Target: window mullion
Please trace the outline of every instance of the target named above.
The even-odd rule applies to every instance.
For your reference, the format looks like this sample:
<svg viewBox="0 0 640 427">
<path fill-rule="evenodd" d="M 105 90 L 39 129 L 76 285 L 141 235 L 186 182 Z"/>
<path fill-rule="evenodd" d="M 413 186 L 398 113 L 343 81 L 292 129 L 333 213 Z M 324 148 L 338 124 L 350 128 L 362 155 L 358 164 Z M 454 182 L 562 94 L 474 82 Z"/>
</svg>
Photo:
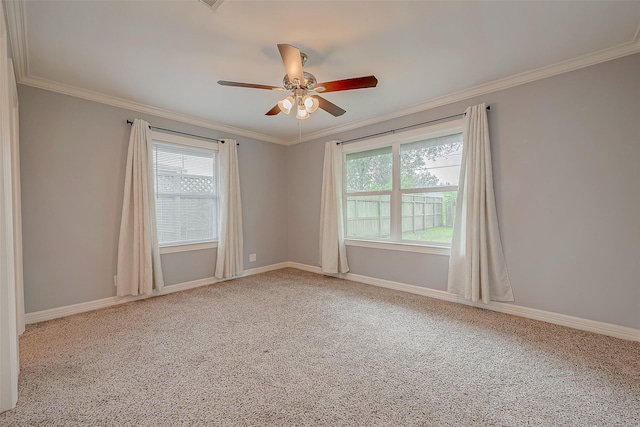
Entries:
<svg viewBox="0 0 640 427">
<path fill-rule="evenodd" d="M 402 210 L 400 188 L 400 155 L 399 144 L 397 143 L 392 145 L 392 182 L 391 205 L 391 222 L 390 227 L 391 241 L 401 241 Z"/>
<path fill-rule="evenodd" d="M 383 195 L 387 195 L 391 194 L 391 190 L 384 190 L 382 191 L 373 191 L 353 192 L 345 192 L 344 194 L 347 196 L 372 196 Z"/>
<path fill-rule="evenodd" d="M 458 186 L 441 186 L 437 187 L 416 188 L 402 189 L 401 192 L 402 194 L 425 193 L 430 193 L 437 192 L 435 193 L 454 191 L 458 191 Z"/>
</svg>

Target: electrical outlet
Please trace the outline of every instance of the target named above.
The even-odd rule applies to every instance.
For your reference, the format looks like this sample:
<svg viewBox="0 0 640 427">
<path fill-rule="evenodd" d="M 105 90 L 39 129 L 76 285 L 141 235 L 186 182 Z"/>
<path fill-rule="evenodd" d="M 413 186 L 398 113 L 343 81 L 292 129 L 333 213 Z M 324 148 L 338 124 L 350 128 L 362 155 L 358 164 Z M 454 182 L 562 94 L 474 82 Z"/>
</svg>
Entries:
<svg viewBox="0 0 640 427">
<path fill-rule="evenodd" d="M 249 262 L 256 262 L 256 254 L 250 254 L 249 257 Z"/>
</svg>

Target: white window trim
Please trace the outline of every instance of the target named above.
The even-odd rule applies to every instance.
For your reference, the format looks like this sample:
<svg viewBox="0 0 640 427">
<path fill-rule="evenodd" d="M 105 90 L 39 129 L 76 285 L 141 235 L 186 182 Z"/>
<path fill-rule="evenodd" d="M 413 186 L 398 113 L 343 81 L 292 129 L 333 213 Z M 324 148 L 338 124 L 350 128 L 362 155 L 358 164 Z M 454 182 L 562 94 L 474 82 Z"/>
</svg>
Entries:
<svg viewBox="0 0 640 427">
<path fill-rule="evenodd" d="M 436 246 L 432 244 L 413 243 L 385 241 L 372 240 L 356 239 L 350 238 L 345 240 L 345 244 L 349 246 L 399 251 L 449 256 L 450 254 L 450 248 L 443 246 Z"/>
<path fill-rule="evenodd" d="M 152 130 L 152 141 L 154 142 L 176 144 L 206 149 L 218 152 L 219 150 L 219 143 L 215 141 L 208 141 L 162 132 Z M 160 244 L 160 254 L 166 254 L 200 250 L 217 248 L 218 244 L 218 240 L 211 240 L 213 241 L 208 241 L 192 243 L 178 243 L 180 244 L 168 243 Z"/>
<path fill-rule="evenodd" d="M 172 244 L 161 246 L 160 249 L 160 254 L 166 254 L 183 252 L 210 249 L 214 249 L 218 247 L 218 241 L 212 241 L 210 242 L 194 243 L 184 244 L 170 245 Z"/>
<path fill-rule="evenodd" d="M 178 135 L 155 131 L 152 130 L 152 141 L 163 142 L 174 144 L 184 145 L 193 147 L 202 148 L 215 151 L 219 151 L 219 143 L 215 141 L 207 141 Z"/>
<path fill-rule="evenodd" d="M 425 128 L 421 128 L 402 132 L 385 135 L 367 140 L 363 140 L 343 145 L 343 153 L 347 153 L 356 152 L 388 146 L 395 144 L 404 144 L 447 135 L 458 132 L 462 132 L 464 127 L 464 123 L 463 119 L 457 119 L 440 124 L 432 125 Z"/>
<path fill-rule="evenodd" d="M 438 246 L 435 242 L 426 242 L 403 240 L 401 236 L 401 203 L 399 203 L 402 194 L 413 193 L 451 191 L 453 187 L 433 187 L 426 189 L 421 188 L 415 189 L 400 189 L 400 145 L 427 139 L 463 132 L 464 128 L 464 119 L 459 119 L 399 133 L 390 134 L 366 140 L 362 140 L 342 146 L 342 160 L 343 182 L 346 187 L 346 177 L 345 162 L 346 154 L 390 146 L 392 147 L 392 160 L 393 164 L 392 189 L 388 191 L 348 193 L 349 196 L 364 195 L 391 194 L 392 219 L 390 239 L 377 239 L 350 237 L 345 237 L 345 245 L 351 246 L 424 253 L 439 255 L 450 255 L 450 246 Z M 345 207 L 347 194 L 343 186 L 342 192 L 343 203 Z M 346 209 L 343 210 L 343 221 L 346 228 Z"/>
</svg>

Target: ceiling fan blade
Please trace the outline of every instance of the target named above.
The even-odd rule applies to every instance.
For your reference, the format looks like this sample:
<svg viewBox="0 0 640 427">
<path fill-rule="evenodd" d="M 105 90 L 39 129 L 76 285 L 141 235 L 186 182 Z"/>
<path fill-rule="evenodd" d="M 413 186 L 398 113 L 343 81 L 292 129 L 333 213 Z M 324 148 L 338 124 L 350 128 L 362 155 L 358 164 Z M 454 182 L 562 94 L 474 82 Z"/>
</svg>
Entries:
<svg viewBox="0 0 640 427">
<path fill-rule="evenodd" d="M 324 110 L 336 117 L 343 115 L 346 111 L 322 97 L 317 95 L 313 96 L 318 100 L 319 104 L 318 107 Z"/>
<path fill-rule="evenodd" d="M 320 91 L 320 87 L 324 87 L 323 93 L 335 91 L 341 91 L 365 88 L 376 87 L 378 82 L 377 78 L 374 75 L 369 76 L 354 78 L 339 80 L 316 84 L 316 91 Z"/>
<path fill-rule="evenodd" d="M 276 104 L 273 108 L 268 111 L 265 115 L 270 116 L 274 116 L 280 113 L 281 111 L 280 107 Z"/>
<path fill-rule="evenodd" d="M 264 85 L 257 84 L 245 83 L 226 81 L 220 80 L 219 79 L 218 84 L 225 86 L 243 87 L 248 88 L 264 89 L 271 90 L 278 90 L 282 89 L 281 87 Z"/>
<path fill-rule="evenodd" d="M 299 79 L 300 85 L 305 85 L 305 80 L 302 68 L 302 62 L 299 49 L 293 46 L 286 44 L 277 44 L 278 48 L 282 58 L 286 72 L 291 82 L 295 79 Z"/>
</svg>

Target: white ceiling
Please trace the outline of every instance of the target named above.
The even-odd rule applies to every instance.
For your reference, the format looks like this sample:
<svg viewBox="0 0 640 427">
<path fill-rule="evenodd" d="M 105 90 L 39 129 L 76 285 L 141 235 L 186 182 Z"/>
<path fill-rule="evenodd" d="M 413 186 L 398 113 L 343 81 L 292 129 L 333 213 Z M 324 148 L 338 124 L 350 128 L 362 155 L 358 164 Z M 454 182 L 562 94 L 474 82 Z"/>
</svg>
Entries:
<svg viewBox="0 0 640 427">
<path fill-rule="evenodd" d="M 20 82 L 160 115 L 260 139 L 288 144 L 311 138 L 424 109 L 442 102 L 487 92 L 491 88 L 511 85 L 639 51 L 640 1 L 498 2 L 356 1 L 224 1 L 215 12 L 196 0 L 170 1 L 30 1 L 10 4 L 7 15 Z M 325 98 L 348 111 L 337 119 L 320 109 L 300 124 L 291 114 L 268 117 L 263 114 L 284 97 L 282 92 L 219 86 L 218 79 L 280 86 L 284 72 L 276 43 L 291 43 L 309 56 L 305 68 L 321 82 L 373 74 L 380 80 L 376 88 L 325 94 Z"/>
</svg>

